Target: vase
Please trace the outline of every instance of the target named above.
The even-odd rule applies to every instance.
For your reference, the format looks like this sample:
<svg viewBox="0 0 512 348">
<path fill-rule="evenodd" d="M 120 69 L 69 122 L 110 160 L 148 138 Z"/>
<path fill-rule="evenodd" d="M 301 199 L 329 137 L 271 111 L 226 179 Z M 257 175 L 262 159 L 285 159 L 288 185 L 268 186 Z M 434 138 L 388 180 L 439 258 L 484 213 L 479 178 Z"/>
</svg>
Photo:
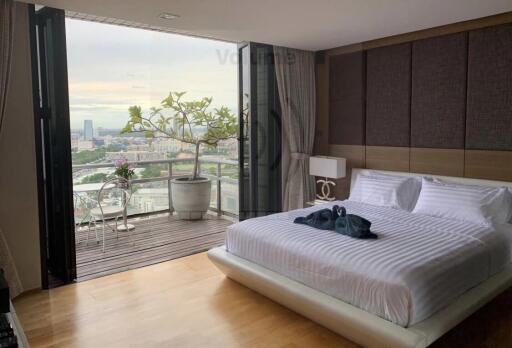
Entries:
<svg viewBox="0 0 512 348">
<path fill-rule="evenodd" d="M 125 181 L 123 180 L 118 183 L 118 187 L 122 189 L 129 189 L 130 187 L 130 181 L 129 183 L 128 179 L 122 178 L 123 179 L 127 180 Z"/>
</svg>

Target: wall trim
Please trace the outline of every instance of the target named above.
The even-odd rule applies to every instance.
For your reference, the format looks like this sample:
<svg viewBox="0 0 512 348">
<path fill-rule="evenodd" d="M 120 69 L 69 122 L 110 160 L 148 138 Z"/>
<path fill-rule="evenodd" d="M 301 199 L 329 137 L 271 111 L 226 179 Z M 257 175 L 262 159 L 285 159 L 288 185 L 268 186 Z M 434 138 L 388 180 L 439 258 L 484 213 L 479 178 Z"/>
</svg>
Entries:
<svg viewBox="0 0 512 348">
<path fill-rule="evenodd" d="M 473 30 L 512 22 L 512 11 L 469 20 L 421 30 L 390 36 L 368 41 L 342 46 L 320 51 L 327 56 L 343 54 L 360 50 L 363 50 L 402 43 L 408 42 L 450 34 Z"/>
</svg>

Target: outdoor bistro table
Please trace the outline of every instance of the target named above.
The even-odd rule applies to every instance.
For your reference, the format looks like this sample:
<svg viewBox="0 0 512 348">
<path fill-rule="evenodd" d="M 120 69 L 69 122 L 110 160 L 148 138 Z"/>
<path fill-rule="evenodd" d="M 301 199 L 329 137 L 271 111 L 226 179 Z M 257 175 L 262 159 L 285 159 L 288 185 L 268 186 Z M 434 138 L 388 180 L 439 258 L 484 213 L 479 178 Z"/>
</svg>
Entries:
<svg viewBox="0 0 512 348">
<path fill-rule="evenodd" d="M 76 193 L 90 193 L 100 191 L 104 184 L 105 183 L 89 183 L 87 184 L 83 184 L 73 185 L 73 191 Z M 105 189 L 109 189 L 114 187 L 116 185 L 112 184 L 110 184 L 105 186 Z"/>
<path fill-rule="evenodd" d="M 76 193 L 91 193 L 100 191 L 104 184 L 105 183 L 89 183 L 87 184 L 83 184 L 73 185 L 73 191 Z M 123 224 L 118 226 L 117 231 L 127 231 L 131 230 L 135 228 L 135 226 L 127 223 L 127 211 L 125 206 L 123 213 Z M 110 189 L 116 186 L 113 184 L 105 185 L 104 189 Z M 123 190 L 123 195 L 125 194 Z"/>
</svg>

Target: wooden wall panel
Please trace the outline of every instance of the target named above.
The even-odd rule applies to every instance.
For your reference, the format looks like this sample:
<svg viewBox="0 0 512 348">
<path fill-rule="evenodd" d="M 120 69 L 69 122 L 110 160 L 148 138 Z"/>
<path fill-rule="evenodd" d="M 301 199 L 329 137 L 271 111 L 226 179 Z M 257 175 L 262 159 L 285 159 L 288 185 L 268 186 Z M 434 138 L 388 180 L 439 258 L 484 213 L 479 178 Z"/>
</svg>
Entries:
<svg viewBox="0 0 512 348">
<path fill-rule="evenodd" d="M 470 149 L 499 150 L 512 150 L 512 24 L 508 24 L 469 32 L 468 63 L 467 124 L 466 122 L 466 148 Z"/>
<path fill-rule="evenodd" d="M 512 181 L 512 151 L 496 151 L 474 150 L 465 150 L 465 177 L 495 180 Z"/>
<path fill-rule="evenodd" d="M 378 48 L 367 51 L 366 120 L 366 144 L 373 146 L 399 146 L 406 147 L 410 146 L 410 105 L 411 83 L 411 43 L 402 44 Z"/>
<path fill-rule="evenodd" d="M 461 33 L 412 42 L 412 83 L 411 116 L 411 147 L 439 148 L 464 148 L 465 136 L 466 81 L 467 69 L 467 33 Z"/>
<path fill-rule="evenodd" d="M 360 49 L 369 49 L 408 42 L 457 33 L 508 23 L 512 23 L 512 12 L 508 12 L 499 14 L 446 25 L 421 30 L 377 39 L 357 44 L 350 45 L 351 47 L 355 45 L 359 45 Z M 327 50 L 327 52 L 334 51 L 341 51 L 350 46 L 343 46 Z"/>
<path fill-rule="evenodd" d="M 331 144 L 354 145 L 363 145 L 365 142 L 365 102 L 364 78 L 365 64 L 364 60 L 365 54 L 363 51 L 359 51 L 330 57 L 329 64 L 329 132 L 329 141 Z"/>
<path fill-rule="evenodd" d="M 410 159 L 410 171 L 416 173 L 463 177 L 464 173 L 464 149 L 443 149 L 421 148 L 411 148 Z"/>
<path fill-rule="evenodd" d="M 409 172 L 409 155 L 410 147 L 397 147 L 375 146 L 366 146 L 366 168 L 380 170 L 402 171 Z"/>
<path fill-rule="evenodd" d="M 365 147 L 360 145 L 329 145 L 329 155 L 332 156 L 346 158 L 347 174 L 345 178 L 335 180 L 337 185 L 334 191 L 337 198 L 343 199 L 347 198 L 350 190 L 351 168 L 365 168 Z"/>
</svg>

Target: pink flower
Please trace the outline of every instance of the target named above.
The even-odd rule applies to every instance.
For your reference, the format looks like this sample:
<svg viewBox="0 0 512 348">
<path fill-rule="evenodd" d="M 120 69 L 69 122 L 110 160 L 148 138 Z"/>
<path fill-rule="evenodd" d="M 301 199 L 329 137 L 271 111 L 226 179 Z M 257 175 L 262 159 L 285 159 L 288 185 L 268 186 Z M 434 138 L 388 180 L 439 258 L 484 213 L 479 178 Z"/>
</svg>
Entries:
<svg viewBox="0 0 512 348">
<path fill-rule="evenodd" d="M 121 158 L 114 160 L 113 163 L 116 167 L 120 167 L 126 163 L 127 162 L 126 158 L 121 157 Z"/>
</svg>

